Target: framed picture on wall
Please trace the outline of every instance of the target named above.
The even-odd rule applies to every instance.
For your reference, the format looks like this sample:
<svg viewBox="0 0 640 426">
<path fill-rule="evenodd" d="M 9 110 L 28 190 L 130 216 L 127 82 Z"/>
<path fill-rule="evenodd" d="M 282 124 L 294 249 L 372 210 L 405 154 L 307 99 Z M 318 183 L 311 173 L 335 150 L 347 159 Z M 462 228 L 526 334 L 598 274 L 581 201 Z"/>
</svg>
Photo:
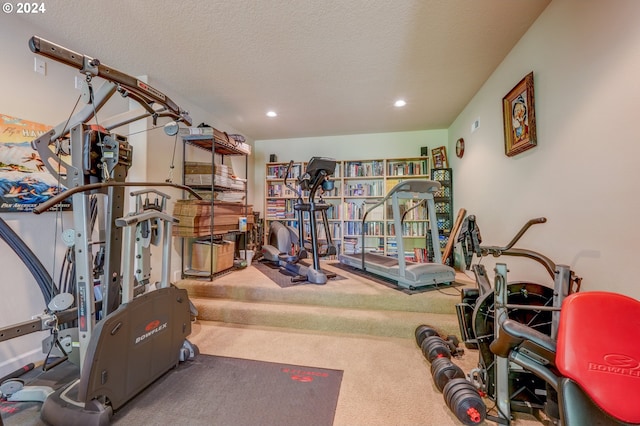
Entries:
<svg viewBox="0 0 640 426">
<path fill-rule="evenodd" d="M 446 151 L 446 146 L 441 146 L 431 150 L 432 159 L 433 163 L 433 168 L 449 168 L 448 161 Z"/>
<path fill-rule="evenodd" d="M 537 146 L 535 113 L 534 92 L 534 85 L 533 72 L 531 72 L 520 81 L 503 99 L 504 135 L 505 133 L 505 154 L 511 157 Z"/>
<path fill-rule="evenodd" d="M 41 203 L 46 201 L 66 189 L 47 170 L 44 163 L 36 151 L 31 147 L 31 141 L 51 130 L 50 126 L 6 115 L 0 113 L 0 212 L 30 212 Z M 71 201 L 70 199 L 56 205 L 53 210 L 71 210 Z M 60 155 L 65 162 L 71 163 L 71 155 Z"/>
</svg>

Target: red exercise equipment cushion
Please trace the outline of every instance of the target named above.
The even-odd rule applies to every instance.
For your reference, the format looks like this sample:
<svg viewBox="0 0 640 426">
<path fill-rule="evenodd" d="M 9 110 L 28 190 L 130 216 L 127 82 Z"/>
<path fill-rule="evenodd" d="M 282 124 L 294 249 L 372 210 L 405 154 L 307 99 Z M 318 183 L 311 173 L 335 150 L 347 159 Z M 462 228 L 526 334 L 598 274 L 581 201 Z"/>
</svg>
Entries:
<svg viewBox="0 0 640 426">
<path fill-rule="evenodd" d="M 577 382 L 599 407 L 613 417 L 628 423 L 640 423 L 640 333 L 640 301 L 621 294 L 592 291 L 572 294 L 563 301 L 558 333 L 556 363 L 561 374 Z"/>
</svg>

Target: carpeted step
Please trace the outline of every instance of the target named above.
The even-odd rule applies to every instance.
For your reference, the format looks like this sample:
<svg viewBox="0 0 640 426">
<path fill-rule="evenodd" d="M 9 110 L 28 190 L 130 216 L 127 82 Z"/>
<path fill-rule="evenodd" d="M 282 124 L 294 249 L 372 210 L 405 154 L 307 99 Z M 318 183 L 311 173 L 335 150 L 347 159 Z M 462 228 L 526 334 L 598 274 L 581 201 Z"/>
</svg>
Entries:
<svg viewBox="0 0 640 426">
<path fill-rule="evenodd" d="M 190 280 L 181 280 L 176 285 L 187 290 L 190 297 L 232 299 L 240 301 L 281 303 L 345 308 L 418 312 L 442 314 L 455 314 L 455 304 L 460 302 L 460 286 L 442 286 L 408 294 L 401 289 L 383 285 L 336 269 L 345 279 L 331 280 L 326 285 L 301 284 L 282 289 L 253 266 L 210 281 Z"/>
<path fill-rule="evenodd" d="M 219 321 L 227 323 L 292 328 L 296 329 L 391 337 L 413 338 L 415 329 L 419 324 L 429 324 L 445 334 L 459 335 L 457 317 L 451 314 L 382 310 L 357 309 L 287 303 L 257 302 L 210 298 L 192 297 L 192 301 L 199 311 L 198 319 L 206 321 Z"/>
</svg>

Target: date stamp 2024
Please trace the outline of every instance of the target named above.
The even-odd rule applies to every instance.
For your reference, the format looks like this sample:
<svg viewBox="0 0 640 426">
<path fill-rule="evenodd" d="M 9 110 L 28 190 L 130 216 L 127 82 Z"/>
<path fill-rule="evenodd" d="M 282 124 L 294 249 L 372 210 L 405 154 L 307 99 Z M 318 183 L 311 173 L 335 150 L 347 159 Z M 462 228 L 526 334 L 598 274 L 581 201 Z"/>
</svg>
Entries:
<svg viewBox="0 0 640 426">
<path fill-rule="evenodd" d="M 18 2 L 16 3 L 6 2 L 2 4 L 2 11 L 7 14 L 42 14 L 46 12 L 46 7 L 44 2 Z"/>
</svg>

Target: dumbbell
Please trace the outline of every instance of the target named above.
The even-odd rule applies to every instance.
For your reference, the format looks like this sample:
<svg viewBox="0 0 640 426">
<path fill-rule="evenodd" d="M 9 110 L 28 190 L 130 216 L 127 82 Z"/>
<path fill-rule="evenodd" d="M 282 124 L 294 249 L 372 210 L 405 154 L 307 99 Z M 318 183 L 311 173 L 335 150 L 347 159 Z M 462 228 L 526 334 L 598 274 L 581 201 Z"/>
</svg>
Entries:
<svg viewBox="0 0 640 426">
<path fill-rule="evenodd" d="M 425 338 L 432 336 L 437 336 L 438 332 L 432 327 L 427 325 L 419 325 L 414 332 L 417 344 L 420 348 Z"/>
<path fill-rule="evenodd" d="M 460 421 L 464 424 L 470 426 L 477 425 L 483 422 L 486 418 L 486 406 L 484 402 L 475 387 L 470 382 L 463 378 L 453 378 L 443 387 L 443 394 L 446 404 Z"/>
<path fill-rule="evenodd" d="M 457 378 L 465 378 L 465 374 L 462 369 L 448 358 L 444 357 L 438 357 L 433 360 L 431 366 L 431 373 L 435 384 L 439 391 L 442 392 L 446 384 L 451 380 Z"/>
<path fill-rule="evenodd" d="M 426 337 L 422 342 L 421 347 L 422 352 L 425 357 L 430 363 L 436 358 L 442 357 L 451 358 L 451 352 L 449 347 L 443 339 L 438 335 Z"/>
</svg>

